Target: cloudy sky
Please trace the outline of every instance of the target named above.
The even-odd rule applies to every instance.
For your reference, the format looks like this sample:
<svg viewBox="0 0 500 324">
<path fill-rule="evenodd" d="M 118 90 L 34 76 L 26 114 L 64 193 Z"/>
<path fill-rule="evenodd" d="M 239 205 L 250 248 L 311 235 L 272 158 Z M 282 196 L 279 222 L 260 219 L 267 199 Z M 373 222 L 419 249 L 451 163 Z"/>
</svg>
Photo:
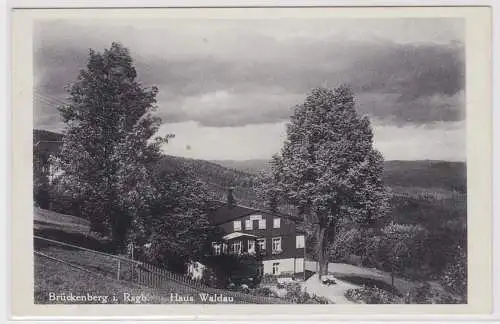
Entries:
<svg viewBox="0 0 500 324">
<path fill-rule="evenodd" d="M 285 126 L 293 106 L 302 102 L 311 89 L 318 86 L 336 87 L 342 83 L 350 84 L 355 92 L 359 112 L 370 116 L 375 134 L 375 145 L 388 160 L 435 159 L 465 161 L 464 25 L 461 19 L 345 19 L 189 20 L 185 19 L 134 21 L 63 20 L 38 22 L 35 28 L 34 51 L 34 103 L 36 128 L 58 131 L 64 128 L 55 107 L 66 98 L 65 86 L 75 80 L 79 70 L 84 67 L 89 47 L 101 51 L 117 40 L 130 49 L 141 81 L 146 86 L 159 86 L 158 111 L 164 123 L 160 129 L 161 133 L 174 133 L 176 137 L 163 149 L 168 154 L 207 159 L 266 159 L 279 150 L 285 135 Z"/>
</svg>

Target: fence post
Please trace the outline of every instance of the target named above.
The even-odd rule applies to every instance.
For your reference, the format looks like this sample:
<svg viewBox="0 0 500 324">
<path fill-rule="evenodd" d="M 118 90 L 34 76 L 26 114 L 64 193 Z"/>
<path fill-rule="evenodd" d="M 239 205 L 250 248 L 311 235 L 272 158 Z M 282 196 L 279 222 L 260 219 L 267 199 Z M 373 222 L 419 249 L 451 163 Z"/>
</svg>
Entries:
<svg viewBox="0 0 500 324">
<path fill-rule="evenodd" d="M 153 279 L 152 277 L 153 281 L 153 287 L 156 288 L 157 276 L 156 271 L 156 267 L 152 266 L 152 273 Z"/>
<path fill-rule="evenodd" d="M 154 266 L 152 265 L 150 266 L 151 272 L 151 287 L 154 288 L 155 288 L 155 277 Z"/>
<path fill-rule="evenodd" d="M 147 268 L 147 285 L 150 286 L 151 286 L 151 267 L 148 263 Z"/>
<path fill-rule="evenodd" d="M 117 272 L 117 280 L 120 280 L 120 269 L 121 261 L 122 260 L 118 259 Z"/>
<path fill-rule="evenodd" d="M 152 282 L 152 272 L 151 265 L 148 264 L 148 286 L 150 286 L 151 288 Z"/>
</svg>

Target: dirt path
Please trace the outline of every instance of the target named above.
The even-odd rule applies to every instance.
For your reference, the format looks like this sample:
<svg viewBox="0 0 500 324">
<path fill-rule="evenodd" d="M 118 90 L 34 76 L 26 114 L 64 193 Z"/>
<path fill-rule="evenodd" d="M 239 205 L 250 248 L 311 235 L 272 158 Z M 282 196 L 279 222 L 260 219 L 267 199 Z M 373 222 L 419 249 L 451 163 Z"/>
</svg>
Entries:
<svg viewBox="0 0 500 324">
<path fill-rule="evenodd" d="M 359 288 L 360 286 L 356 285 L 340 280 L 336 279 L 336 284 L 328 286 L 323 284 L 319 282 L 317 273 L 309 278 L 306 282 L 301 283 L 302 289 L 310 294 L 328 298 L 332 300 L 336 304 L 353 304 L 355 303 L 345 298 L 345 293 L 348 289 Z"/>
<path fill-rule="evenodd" d="M 391 274 L 381 271 L 377 269 L 369 268 L 365 268 L 344 263 L 328 263 L 328 271 L 335 276 L 356 276 L 379 280 L 384 282 L 391 285 Z M 410 281 L 403 279 L 399 278 L 395 278 L 394 283 L 395 287 L 403 294 L 407 292 L 417 284 Z M 312 271 L 316 272 L 316 261 L 306 261 L 306 269 Z"/>
</svg>

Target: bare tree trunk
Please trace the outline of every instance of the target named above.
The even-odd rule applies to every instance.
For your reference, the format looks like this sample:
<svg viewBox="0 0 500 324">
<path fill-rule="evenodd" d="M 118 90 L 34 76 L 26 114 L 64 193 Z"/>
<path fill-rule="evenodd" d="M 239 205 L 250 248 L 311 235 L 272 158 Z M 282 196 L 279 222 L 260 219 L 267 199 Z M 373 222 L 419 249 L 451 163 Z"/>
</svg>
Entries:
<svg viewBox="0 0 500 324">
<path fill-rule="evenodd" d="M 391 272 L 391 284 L 393 292 L 395 291 L 394 280 L 394 269 L 392 269 Z"/>
<path fill-rule="evenodd" d="M 325 268 L 325 247 L 326 249 L 325 242 L 325 233 L 326 229 L 324 227 L 319 229 L 318 241 L 319 245 L 319 271 L 318 276 L 319 274 L 319 280 L 321 281 Z"/>
</svg>

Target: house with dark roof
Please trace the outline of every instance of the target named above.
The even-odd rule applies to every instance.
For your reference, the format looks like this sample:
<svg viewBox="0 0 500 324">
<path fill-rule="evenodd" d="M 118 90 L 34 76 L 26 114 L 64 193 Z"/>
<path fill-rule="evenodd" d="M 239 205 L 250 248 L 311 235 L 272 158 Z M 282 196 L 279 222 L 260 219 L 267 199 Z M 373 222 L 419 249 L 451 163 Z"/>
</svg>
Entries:
<svg viewBox="0 0 500 324">
<path fill-rule="evenodd" d="M 222 241 L 212 243 L 212 251 L 213 255 L 250 253 L 248 254 L 258 254 L 261 263 L 260 274 L 285 275 L 292 275 L 303 272 L 304 266 L 305 240 L 304 232 L 297 229 L 297 223 L 301 220 L 293 216 L 240 205 L 235 201 L 229 189 L 227 202 L 214 210 L 210 216 L 210 221 L 221 229 L 224 234 Z"/>
</svg>

